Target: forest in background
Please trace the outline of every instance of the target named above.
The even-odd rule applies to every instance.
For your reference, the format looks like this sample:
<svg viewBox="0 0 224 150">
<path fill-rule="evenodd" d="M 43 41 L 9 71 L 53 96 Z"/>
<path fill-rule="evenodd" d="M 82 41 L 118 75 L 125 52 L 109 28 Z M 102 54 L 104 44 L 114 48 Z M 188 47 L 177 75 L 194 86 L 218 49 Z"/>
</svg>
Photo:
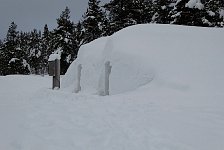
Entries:
<svg viewBox="0 0 224 150">
<path fill-rule="evenodd" d="M 4 39 L 0 40 L 0 75 L 19 74 L 33 74 L 42 75 L 47 74 L 48 62 L 49 54 L 56 53 L 61 55 L 61 74 L 65 74 L 70 64 L 76 59 L 80 46 L 81 46 L 103 36 L 108 36 L 124 28 L 132 25 L 149 23 L 168 24 L 207 27 L 215 27 L 224 28 L 224 0 L 143 0 L 112 0 L 108 3 L 101 5 L 101 0 L 89 0 L 87 9 L 81 20 L 75 23 L 70 19 L 70 11 L 67 6 L 64 11 L 62 11 L 60 16 L 56 19 L 57 23 L 57 27 L 53 30 L 49 30 L 47 24 L 44 27 L 43 31 L 38 31 L 36 28 L 29 32 L 18 31 L 16 23 L 12 22 Z"/>
</svg>

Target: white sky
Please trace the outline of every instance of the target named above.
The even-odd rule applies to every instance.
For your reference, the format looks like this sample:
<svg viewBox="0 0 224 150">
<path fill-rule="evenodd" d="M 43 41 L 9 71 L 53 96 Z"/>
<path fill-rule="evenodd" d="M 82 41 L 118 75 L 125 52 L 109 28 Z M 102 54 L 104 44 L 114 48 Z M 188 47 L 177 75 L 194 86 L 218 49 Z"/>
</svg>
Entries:
<svg viewBox="0 0 224 150">
<path fill-rule="evenodd" d="M 40 29 L 42 30 L 45 24 L 49 24 L 48 25 L 50 29 L 56 27 L 56 18 L 58 18 L 63 10 L 64 10 L 67 5 L 71 11 L 71 19 L 75 22 L 82 18 L 80 17 L 83 15 L 87 8 L 88 0 L 0 0 L 0 39 L 6 38 L 5 37 L 6 33 L 11 22 L 14 21 L 17 25 L 19 30 L 25 31 L 29 31 L 35 28 L 39 30 Z M 102 3 L 111 1 L 109 0 L 101 0 Z"/>
</svg>

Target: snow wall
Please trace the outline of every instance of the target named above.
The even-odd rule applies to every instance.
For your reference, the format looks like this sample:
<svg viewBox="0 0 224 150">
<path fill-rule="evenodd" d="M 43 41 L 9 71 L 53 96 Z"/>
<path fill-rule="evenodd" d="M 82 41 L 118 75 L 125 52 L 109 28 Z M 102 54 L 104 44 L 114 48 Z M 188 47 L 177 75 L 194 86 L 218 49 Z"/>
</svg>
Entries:
<svg viewBox="0 0 224 150">
<path fill-rule="evenodd" d="M 211 28 L 191 27 L 171 25 L 145 24 L 143 25 L 137 25 L 126 28 L 108 37 L 103 37 L 81 47 L 76 60 L 72 63 L 62 81 L 62 88 L 74 92 L 76 88 L 75 85 L 77 77 L 77 65 L 82 64 L 82 68 L 81 82 L 82 92 L 98 93 L 102 90 L 104 69 L 104 65 L 106 61 L 110 61 L 112 66 L 112 71 L 110 77 L 110 94 L 117 94 L 134 90 L 144 85 L 166 88 L 181 91 L 208 92 L 220 92 L 224 91 L 224 29 Z"/>
</svg>

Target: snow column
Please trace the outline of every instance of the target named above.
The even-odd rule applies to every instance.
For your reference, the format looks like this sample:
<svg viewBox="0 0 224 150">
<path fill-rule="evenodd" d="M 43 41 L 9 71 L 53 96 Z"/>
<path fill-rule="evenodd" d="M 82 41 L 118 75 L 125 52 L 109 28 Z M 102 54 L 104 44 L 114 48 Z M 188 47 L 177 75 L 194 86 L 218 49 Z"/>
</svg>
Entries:
<svg viewBox="0 0 224 150">
<path fill-rule="evenodd" d="M 111 66 L 109 61 L 108 60 L 105 64 L 105 90 L 104 95 L 109 95 L 109 77 L 111 72 L 112 66 Z"/>
<path fill-rule="evenodd" d="M 77 77 L 76 81 L 75 85 L 76 83 L 75 88 L 75 93 L 77 93 L 81 91 L 81 83 L 80 85 L 81 78 L 81 74 L 82 66 L 80 63 L 78 66 L 77 73 Z"/>
</svg>

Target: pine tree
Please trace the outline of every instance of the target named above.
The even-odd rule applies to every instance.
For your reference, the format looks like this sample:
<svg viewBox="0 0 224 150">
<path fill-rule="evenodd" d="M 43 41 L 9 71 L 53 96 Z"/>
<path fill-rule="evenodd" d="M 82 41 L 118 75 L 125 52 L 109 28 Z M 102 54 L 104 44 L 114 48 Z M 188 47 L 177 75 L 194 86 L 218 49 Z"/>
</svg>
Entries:
<svg viewBox="0 0 224 150">
<path fill-rule="evenodd" d="M 144 19 L 145 5 L 145 4 L 143 0 L 111 0 L 110 2 L 104 5 L 104 8 L 108 11 L 109 17 L 109 25 L 110 31 L 109 35 L 113 34 L 115 32 L 119 31 L 119 30 L 131 25 L 136 25 L 134 24 L 142 23 Z"/>
<path fill-rule="evenodd" d="M 169 24 L 171 21 L 170 12 L 173 8 L 171 4 L 173 3 L 173 0 L 155 0 L 153 3 L 153 8 L 154 14 L 152 18 L 152 21 L 150 22 L 164 24 Z"/>
<path fill-rule="evenodd" d="M 79 22 L 75 25 L 74 26 L 71 38 L 71 43 L 73 51 L 73 58 L 72 60 L 76 59 L 77 57 L 78 52 L 80 47 L 81 47 L 81 45 L 85 44 L 84 39 L 85 41 L 84 35 L 85 37 L 84 32 L 83 26 L 81 22 Z"/>
<path fill-rule="evenodd" d="M 101 37 L 102 33 L 103 33 L 102 28 L 103 30 L 103 25 L 105 18 L 105 17 L 102 10 L 99 5 L 100 1 L 98 0 L 89 0 L 88 4 L 88 8 L 84 16 L 82 17 L 84 18 L 82 24 L 83 24 L 84 32 L 84 43 L 88 43 L 100 37 Z"/>
<path fill-rule="evenodd" d="M 57 28 L 53 31 L 53 38 L 52 43 L 54 43 L 53 47 L 54 51 L 54 53 L 57 53 L 61 55 L 61 74 L 65 74 L 69 66 L 73 61 L 75 58 L 74 44 L 72 41 L 72 37 L 74 29 L 74 24 L 71 20 L 70 22 L 70 11 L 68 7 L 65 7 L 67 8 L 63 11 L 62 12 L 60 16 L 57 20 L 57 24 L 58 24 Z"/>
<path fill-rule="evenodd" d="M 23 50 L 27 55 L 29 52 L 29 44 L 30 38 L 29 34 L 24 32 L 20 32 L 19 37 L 19 46 L 22 50 L 23 48 Z M 28 56 L 27 57 L 28 59 Z"/>
<path fill-rule="evenodd" d="M 204 18 L 204 22 L 208 24 L 210 26 L 223 27 L 224 25 L 224 0 L 207 0 L 205 3 L 205 8 L 206 12 L 207 12 L 205 17 Z M 221 12 L 223 12 L 223 15 L 221 15 Z"/>
<path fill-rule="evenodd" d="M 140 22 L 145 23 L 151 23 L 152 21 L 153 15 L 155 14 L 154 10 L 155 12 L 153 5 L 153 1 L 151 0 L 145 0 L 143 3 L 144 7 L 143 5 L 144 10 L 143 8 L 142 19 L 142 21 Z"/>
<path fill-rule="evenodd" d="M 6 68 L 5 65 L 4 52 L 3 54 L 4 50 L 4 44 L 0 39 L 0 75 L 4 75 L 4 69 Z"/>
<path fill-rule="evenodd" d="M 107 36 L 111 35 L 110 22 L 108 16 L 107 17 L 106 12 L 104 12 L 105 16 L 104 14 L 104 19 L 102 25 L 102 32 L 101 36 L 104 37 L 102 36 Z"/>
<path fill-rule="evenodd" d="M 76 34 L 72 37 L 75 37 L 75 40 L 77 44 L 78 48 L 85 43 L 84 40 L 84 29 L 82 28 L 84 28 L 82 23 L 79 21 L 75 26 L 73 34 Z"/>
<path fill-rule="evenodd" d="M 40 62 L 41 74 L 43 75 L 47 73 L 48 63 L 48 58 L 53 51 L 52 49 L 53 45 L 51 42 L 51 37 L 52 35 L 48 28 L 47 24 L 45 24 L 43 34 L 42 32 L 42 37 L 40 43 L 41 41 L 40 46 L 41 55 L 40 60 L 41 58 Z"/>
<path fill-rule="evenodd" d="M 29 49 L 28 54 L 28 63 L 30 64 L 31 72 L 31 73 L 36 74 L 40 74 L 41 72 L 41 66 L 40 68 L 41 60 L 41 54 L 42 56 L 40 44 L 41 38 L 41 32 L 36 30 L 35 28 L 32 32 L 31 30 L 29 42 L 28 46 L 29 45 L 28 51 Z"/>
<path fill-rule="evenodd" d="M 5 59 L 4 60 L 2 63 L 2 68 L 1 66 L 2 71 L 1 71 L 3 75 L 14 74 L 28 74 L 29 72 L 27 64 L 25 62 L 25 58 L 24 60 L 25 54 L 25 52 L 20 48 L 19 41 L 19 33 L 17 30 L 17 25 L 13 22 L 12 22 L 8 30 L 6 39 L 5 40 L 4 46 L 2 50 L 1 58 Z"/>
<path fill-rule="evenodd" d="M 0 50 L 3 44 L 2 40 L 0 38 Z"/>
<path fill-rule="evenodd" d="M 144 14 L 146 10 L 147 5 L 146 7 L 145 3 L 146 4 L 145 0 L 134 0 L 130 1 L 130 2 L 128 6 L 129 10 L 128 9 L 129 13 L 129 17 L 131 21 L 132 22 L 134 23 L 132 24 L 137 24 L 146 23 L 144 22 L 145 18 L 145 14 Z M 147 4 L 150 5 L 150 3 Z"/>
<path fill-rule="evenodd" d="M 193 6 L 189 5 L 189 0 L 178 0 L 176 4 L 173 11 L 172 12 L 172 22 L 170 23 L 182 25 L 197 26 L 209 26 L 203 22 L 203 18 L 204 18 L 206 11 L 205 13 L 204 5 L 200 2 L 202 1 L 198 0 L 196 5 Z"/>
<path fill-rule="evenodd" d="M 107 33 L 110 35 L 130 25 L 135 24 L 134 22 L 130 22 L 129 18 L 128 17 L 128 9 L 130 9 L 126 6 L 131 2 L 128 0 L 111 0 L 110 2 L 104 5 L 104 7 L 109 13 L 109 29 L 110 33 Z"/>
<path fill-rule="evenodd" d="M 31 72 L 29 62 L 28 64 L 29 56 L 29 46 L 30 38 L 29 34 L 24 32 L 20 32 L 19 36 L 19 40 L 18 45 L 19 43 L 19 48 L 22 50 L 23 54 L 23 61 L 24 65 L 26 65 L 29 71 L 29 73 Z"/>
</svg>

